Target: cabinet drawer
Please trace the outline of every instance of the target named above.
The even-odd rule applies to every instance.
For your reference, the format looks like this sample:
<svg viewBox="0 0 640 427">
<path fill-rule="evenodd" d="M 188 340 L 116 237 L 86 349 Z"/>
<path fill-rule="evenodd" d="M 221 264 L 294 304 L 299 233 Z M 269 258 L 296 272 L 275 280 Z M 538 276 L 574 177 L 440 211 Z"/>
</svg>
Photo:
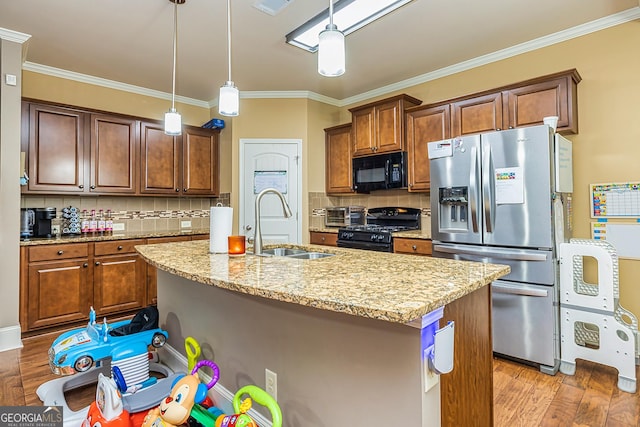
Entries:
<svg viewBox="0 0 640 427">
<path fill-rule="evenodd" d="M 77 243 L 74 244 L 47 245 L 29 248 L 29 261 L 33 262 L 49 260 L 79 258 L 84 258 L 88 257 L 88 244 L 84 243 Z"/>
<path fill-rule="evenodd" d="M 337 240 L 338 234 L 336 233 L 312 232 L 310 234 L 310 243 L 313 244 L 332 246 L 337 246 Z"/>
<path fill-rule="evenodd" d="M 429 240 L 420 239 L 416 239 L 394 238 L 394 252 L 399 253 L 413 254 L 424 255 L 432 255 L 432 242 Z"/>
<path fill-rule="evenodd" d="M 145 239 L 137 239 L 135 240 L 122 240 L 118 241 L 98 242 L 95 243 L 95 252 L 94 252 L 96 256 L 117 254 L 124 253 L 134 253 L 136 252 L 134 247 L 137 245 L 141 245 L 145 244 Z"/>
</svg>

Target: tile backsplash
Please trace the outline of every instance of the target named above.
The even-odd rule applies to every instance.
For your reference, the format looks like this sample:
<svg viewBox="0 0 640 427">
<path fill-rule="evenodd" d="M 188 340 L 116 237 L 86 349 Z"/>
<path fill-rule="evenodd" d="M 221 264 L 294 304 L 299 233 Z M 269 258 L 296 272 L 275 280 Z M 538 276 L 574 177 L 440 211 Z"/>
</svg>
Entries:
<svg viewBox="0 0 640 427">
<path fill-rule="evenodd" d="M 350 205 L 363 206 L 367 208 L 378 207 L 409 207 L 422 209 L 422 214 L 421 223 L 423 227 L 430 224 L 430 195 L 427 193 L 410 193 L 406 190 L 386 190 L 365 194 L 361 194 L 341 196 L 328 196 L 322 192 L 315 192 L 309 193 L 309 222 L 310 228 L 324 228 L 324 209 L 328 206 L 348 206 Z"/>
<path fill-rule="evenodd" d="M 89 213 L 92 209 L 106 211 L 110 209 L 112 213 L 114 224 L 124 224 L 125 231 L 147 231 L 152 232 L 157 231 L 180 230 L 182 221 L 190 221 L 192 229 L 205 229 L 209 227 L 209 217 L 210 207 L 215 206 L 220 203 L 224 206 L 230 206 L 230 193 L 223 193 L 219 197 L 209 198 L 130 197 L 124 196 L 45 196 L 23 195 L 21 199 L 21 208 L 55 207 L 57 211 L 57 219 L 53 221 L 53 225 L 60 221 L 62 208 L 70 206 L 76 207 L 81 211 L 86 209 Z"/>
</svg>

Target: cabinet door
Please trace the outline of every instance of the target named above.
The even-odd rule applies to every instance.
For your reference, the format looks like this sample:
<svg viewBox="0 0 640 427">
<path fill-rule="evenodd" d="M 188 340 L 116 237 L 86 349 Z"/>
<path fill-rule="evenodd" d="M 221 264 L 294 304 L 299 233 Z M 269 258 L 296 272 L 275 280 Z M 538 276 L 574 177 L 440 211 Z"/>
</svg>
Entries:
<svg viewBox="0 0 640 427">
<path fill-rule="evenodd" d="M 140 134 L 141 170 L 141 179 L 140 192 L 147 194 L 171 194 L 180 193 L 181 189 L 180 170 L 180 140 L 174 136 L 166 135 L 162 125 L 158 124 L 142 122 Z"/>
<path fill-rule="evenodd" d="M 420 109 L 406 113 L 408 164 L 408 169 L 409 191 L 430 191 L 430 172 L 427 146 L 429 142 L 450 138 L 450 104 L 439 106 Z"/>
<path fill-rule="evenodd" d="M 310 243 L 313 244 L 332 246 L 337 246 L 337 239 L 338 235 L 337 233 L 317 232 L 310 232 Z"/>
<path fill-rule="evenodd" d="M 532 84 L 506 91 L 505 95 L 508 102 L 508 113 L 509 127 L 518 127 L 542 124 L 544 116 L 559 116 L 557 131 L 565 131 L 569 133 L 577 133 L 577 114 L 575 114 L 577 103 L 574 84 L 571 75 L 551 80 Z"/>
<path fill-rule="evenodd" d="M 374 122 L 375 126 L 375 152 L 378 153 L 400 151 L 404 149 L 402 133 L 403 128 L 402 121 L 404 112 L 400 101 L 391 101 L 375 106 L 375 118 Z"/>
<path fill-rule="evenodd" d="M 498 92 L 456 102 L 452 104 L 452 136 L 458 136 L 479 133 L 503 129 L 503 108 L 502 93 Z"/>
<path fill-rule="evenodd" d="M 352 152 L 354 157 L 361 156 L 370 155 L 374 153 L 375 146 L 374 123 L 374 106 L 360 110 L 352 111 L 352 126 L 353 148 Z"/>
<path fill-rule="evenodd" d="M 87 319 L 92 299 L 91 277 L 88 259 L 76 260 L 34 263 L 28 265 L 28 315 L 27 330 L 34 329 Z"/>
<path fill-rule="evenodd" d="M 351 124 L 348 124 L 325 129 L 325 163 L 326 167 L 325 174 L 325 180 L 326 186 L 325 190 L 327 194 L 337 194 L 352 193 L 352 168 L 351 145 Z"/>
<path fill-rule="evenodd" d="M 146 262 L 136 254 L 98 257 L 94 258 L 93 274 L 94 278 L 94 308 L 98 315 L 102 315 L 133 310 L 144 307 L 145 303 L 146 279 Z"/>
<path fill-rule="evenodd" d="M 146 305 L 157 305 L 157 268 L 147 264 L 147 292 Z M 147 244 L 155 244 L 175 242 L 192 240 L 192 237 L 188 236 L 181 236 L 177 237 L 171 237 L 153 238 L 147 239 Z M 203 235 L 208 239 L 210 235 Z M 200 239 L 193 236 L 194 240 Z"/>
<path fill-rule="evenodd" d="M 85 114 L 76 110 L 37 104 L 30 104 L 28 117 L 23 117 L 23 120 L 29 120 L 29 159 L 28 164 L 29 176 L 28 191 L 36 191 L 83 193 L 85 184 L 84 161 L 85 150 L 84 139 Z"/>
<path fill-rule="evenodd" d="M 138 167 L 138 143 L 137 120 L 106 115 L 91 115 L 91 151 L 90 168 L 91 174 L 90 191 L 98 193 L 136 193 L 137 187 L 136 183 Z"/>
<path fill-rule="evenodd" d="M 205 195 L 216 196 L 219 192 L 219 163 L 218 132 L 211 131 L 206 129 L 184 126 L 182 137 L 183 167 L 183 185 L 182 190 L 185 195 Z"/>
</svg>

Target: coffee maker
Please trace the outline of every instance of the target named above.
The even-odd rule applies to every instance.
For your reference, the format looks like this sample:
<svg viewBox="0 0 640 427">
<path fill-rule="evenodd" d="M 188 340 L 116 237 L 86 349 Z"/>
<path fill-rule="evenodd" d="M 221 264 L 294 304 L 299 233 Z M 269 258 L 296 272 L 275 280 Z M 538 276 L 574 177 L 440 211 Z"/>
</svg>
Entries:
<svg viewBox="0 0 640 427">
<path fill-rule="evenodd" d="M 34 237 L 38 238 L 38 237 L 42 238 L 43 237 L 48 238 L 53 237 L 52 232 L 52 221 L 56 216 L 56 207 L 48 207 L 44 208 L 35 208 L 35 222 L 33 228 L 33 233 Z"/>
</svg>

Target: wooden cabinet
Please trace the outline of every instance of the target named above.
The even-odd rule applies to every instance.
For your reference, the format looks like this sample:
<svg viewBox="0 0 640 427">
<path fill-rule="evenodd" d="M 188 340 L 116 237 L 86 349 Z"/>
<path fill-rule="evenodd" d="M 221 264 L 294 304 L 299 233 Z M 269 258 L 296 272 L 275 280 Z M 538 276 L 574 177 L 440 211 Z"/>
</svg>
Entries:
<svg viewBox="0 0 640 427">
<path fill-rule="evenodd" d="M 148 264 L 146 281 L 147 297 L 147 305 L 153 305 L 157 304 L 157 269 Z M 191 236 L 176 236 L 174 237 L 169 237 L 151 238 L 147 239 L 147 244 L 155 244 L 176 242 L 193 240 Z M 206 235 L 199 235 L 197 236 L 193 236 L 193 239 L 199 239 L 203 236 L 209 237 Z"/>
<path fill-rule="evenodd" d="M 30 178 L 27 187 L 22 187 L 23 191 L 81 193 L 85 191 L 85 122 L 86 116 L 82 111 L 48 105 L 23 103 L 23 121 L 28 122 L 23 128 L 28 129 L 28 133 L 24 135 L 23 150 L 28 153 L 28 174 Z"/>
<path fill-rule="evenodd" d="M 93 264 L 93 280 L 94 292 L 93 305 L 98 315 L 106 315 L 126 311 L 137 310 L 145 306 L 146 282 L 146 263 L 137 253 L 133 247 L 146 243 L 143 239 L 120 241 L 96 242 Z"/>
<path fill-rule="evenodd" d="M 135 194 L 137 190 L 138 154 L 138 122 L 134 119 L 108 115 L 91 114 L 90 162 L 90 180 L 89 191 L 99 193 Z"/>
<path fill-rule="evenodd" d="M 352 138 L 353 150 L 352 155 L 355 157 L 388 152 L 400 151 L 404 150 L 404 110 L 410 107 L 419 105 L 422 101 L 404 94 L 350 109 L 352 116 Z"/>
<path fill-rule="evenodd" d="M 502 92 L 497 92 L 451 103 L 452 117 L 452 132 L 454 136 L 458 136 L 485 132 L 504 129 L 503 122 L 503 107 Z"/>
<path fill-rule="evenodd" d="M 325 190 L 327 194 L 338 194 L 353 193 L 352 184 L 353 176 L 352 178 L 351 133 L 352 126 L 350 123 L 325 129 Z"/>
<path fill-rule="evenodd" d="M 432 252 L 432 244 L 431 240 L 423 239 L 406 238 L 394 237 L 393 240 L 394 249 L 394 253 L 399 253 L 431 256 Z"/>
<path fill-rule="evenodd" d="M 28 264 L 22 266 L 25 277 L 21 282 L 26 289 L 22 288 L 21 297 L 21 308 L 27 310 L 19 315 L 25 331 L 87 319 L 93 296 L 93 289 L 91 285 L 90 250 L 89 244 L 85 243 L 70 244 L 39 246 L 29 248 L 23 260 Z"/>
<path fill-rule="evenodd" d="M 176 137 L 165 134 L 163 125 L 158 123 L 142 122 L 140 126 L 141 177 L 140 186 L 140 192 L 144 194 L 170 194 L 181 193 L 180 160 L 181 162 L 180 140 Z"/>
<path fill-rule="evenodd" d="M 219 131 L 214 131 L 206 129 L 189 126 L 184 126 L 182 136 L 182 193 L 186 195 L 198 195 L 215 196 L 219 194 L 219 154 L 218 139 Z"/>
<path fill-rule="evenodd" d="M 63 107 L 24 100 L 23 105 L 23 133 L 22 150 L 27 152 L 28 173 L 30 178 L 28 186 L 22 187 L 22 193 L 47 194 L 66 193 L 124 195 L 152 194 L 208 196 L 217 196 L 219 192 L 219 130 L 205 129 L 193 126 L 183 126 L 182 136 L 174 137 L 165 135 L 162 123 L 143 119 L 115 114 Z"/>
<path fill-rule="evenodd" d="M 443 105 L 430 107 L 417 107 L 407 110 L 406 117 L 406 132 L 408 159 L 408 188 L 409 192 L 430 191 L 430 174 L 428 152 L 427 146 L 429 142 L 450 138 L 450 104 Z"/>
<path fill-rule="evenodd" d="M 338 235 L 337 233 L 321 232 L 316 232 L 310 231 L 310 244 L 314 244 L 332 246 L 337 246 L 337 241 Z"/>
</svg>

